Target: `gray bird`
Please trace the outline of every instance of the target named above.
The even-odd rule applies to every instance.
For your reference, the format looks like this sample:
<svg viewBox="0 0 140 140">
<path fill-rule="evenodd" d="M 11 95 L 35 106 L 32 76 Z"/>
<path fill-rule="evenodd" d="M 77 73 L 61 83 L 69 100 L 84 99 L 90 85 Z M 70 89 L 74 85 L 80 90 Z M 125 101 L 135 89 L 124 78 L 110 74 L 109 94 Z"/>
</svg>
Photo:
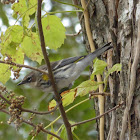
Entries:
<svg viewBox="0 0 140 140">
<path fill-rule="evenodd" d="M 80 56 L 72 57 L 57 61 L 51 63 L 51 66 L 54 76 L 57 87 L 57 89 L 59 92 L 63 89 L 68 87 L 77 79 L 87 66 L 91 64 L 91 63 L 95 58 L 99 56 L 106 51 L 112 48 L 111 43 L 109 43 L 98 49 L 92 53 L 89 54 L 85 56 Z M 51 82 L 48 75 L 46 75 L 43 73 L 36 71 L 31 71 L 31 72 L 24 77 L 24 79 L 17 85 L 28 84 L 33 88 L 37 88 L 47 93 L 53 92 L 53 90 Z M 48 72 L 47 65 L 43 65 L 38 68 L 47 72 Z"/>
</svg>

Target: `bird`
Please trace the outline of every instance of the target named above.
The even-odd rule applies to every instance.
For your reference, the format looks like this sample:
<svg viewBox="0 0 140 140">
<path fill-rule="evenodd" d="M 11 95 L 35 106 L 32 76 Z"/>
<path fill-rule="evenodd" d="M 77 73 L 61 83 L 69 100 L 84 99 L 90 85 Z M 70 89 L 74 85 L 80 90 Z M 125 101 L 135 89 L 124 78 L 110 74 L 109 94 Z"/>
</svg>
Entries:
<svg viewBox="0 0 140 140">
<path fill-rule="evenodd" d="M 67 88 L 69 89 L 76 79 L 78 79 L 81 74 L 87 66 L 91 64 L 94 59 L 99 56 L 106 51 L 112 48 L 111 43 L 112 42 L 110 42 L 103 46 L 104 47 L 99 48 L 93 52 L 88 54 L 88 55 L 72 57 L 64 59 L 57 61 L 51 63 L 51 66 L 55 81 L 56 83 L 58 93 L 59 92 L 63 89 Z M 45 74 L 38 71 L 33 70 L 23 78 L 23 79 L 18 85 L 28 84 L 29 85 L 33 88 L 37 88 L 41 90 L 45 93 L 52 93 L 53 91 L 53 89 L 51 81 L 48 74 Z M 47 65 L 43 65 L 38 68 L 48 73 L 48 70 Z"/>
</svg>

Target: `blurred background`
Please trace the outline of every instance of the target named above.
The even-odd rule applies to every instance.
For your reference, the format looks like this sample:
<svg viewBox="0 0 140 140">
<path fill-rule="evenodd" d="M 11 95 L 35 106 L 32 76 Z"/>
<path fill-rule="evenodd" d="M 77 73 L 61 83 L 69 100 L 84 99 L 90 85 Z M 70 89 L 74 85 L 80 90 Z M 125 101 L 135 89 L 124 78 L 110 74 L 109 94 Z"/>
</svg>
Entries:
<svg viewBox="0 0 140 140">
<path fill-rule="evenodd" d="M 33 110 L 34 108 L 40 111 L 48 111 L 48 104 L 52 97 L 52 94 L 47 95 L 40 91 L 35 89 L 33 89 L 27 86 L 17 86 L 17 83 L 21 81 L 26 74 L 31 70 L 23 68 L 20 73 L 20 77 L 16 80 L 13 80 L 13 75 L 11 75 L 11 79 L 5 85 L 9 91 L 13 91 L 17 95 L 22 95 L 26 97 L 26 101 L 24 105 L 24 108 L 32 109 Z M 58 51 L 48 49 L 50 61 L 54 61 L 73 56 L 83 55 L 87 54 L 85 47 L 83 43 L 82 35 L 81 33 L 77 36 L 72 37 L 68 36 L 65 40 L 64 45 L 60 48 L 56 50 Z M 29 134 L 32 129 L 33 128 L 26 124 L 22 124 L 20 128 L 17 131 L 14 124 L 9 125 L 7 123 L 9 116 L 1 112 L 0 113 L 0 140 L 20 140 L 31 139 L 31 135 L 30 137 Z M 95 117 L 95 114 L 93 106 L 94 105 L 93 100 L 89 100 L 89 101 L 80 105 L 69 112 L 67 114 L 69 120 L 74 122 L 78 122 L 84 120 Z M 81 28 L 77 14 L 73 12 L 65 13 L 56 13 L 55 15 L 59 17 L 66 29 L 66 34 L 74 34 L 78 32 Z M 4 5 L 0 2 L 0 34 L 5 32 L 8 27 L 14 25 L 16 21 L 12 16 L 13 12 L 10 4 Z M 78 126 L 73 132 L 79 137 L 73 139 L 87 140 L 96 139 L 97 133 L 95 129 L 95 122 L 91 122 Z M 75 7 L 65 5 L 54 1 L 46 0 L 43 6 L 44 11 L 41 13 L 45 15 L 45 11 L 48 12 L 70 11 L 75 10 Z M 46 115 L 40 116 L 38 115 L 34 117 L 33 122 L 36 124 L 41 122 L 46 126 L 52 121 L 60 115 L 58 109 L 56 112 L 50 115 Z M 75 81 L 73 87 L 75 87 L 81 83 L 89 78 L 89 69 L 87 68 L 82 74 L 80 78 Z M 38 63 L 34 62 L 25 56 L 25 60 L 24 64 L 26 64 L 34 67 L 38 67 L 39 65 Z M 69 106 L 65 107 L 65 110 L 88 97 L 88 95 L 83 97 L 77 97 L 75 101 Z M 59 119 L 54 125 L 53 127 L 56 131 L 61 125 L 63 120 Z M 46 139 L 46 134 L 41 133 L 34 139 Z M 23 113 L 23 116 L 28 119 L 32 115 L 29 113 Z M 31 25 L 34 21 L 35 15 L 32 16 Z M 21 25 L 21 19 L 15 25 Z M 69 3 L 73 2 L 70 0 L 66 0 L 68 1 L 63 1 Z M 42 65 L 45 63 L 42 61 Z"/>
</svg>

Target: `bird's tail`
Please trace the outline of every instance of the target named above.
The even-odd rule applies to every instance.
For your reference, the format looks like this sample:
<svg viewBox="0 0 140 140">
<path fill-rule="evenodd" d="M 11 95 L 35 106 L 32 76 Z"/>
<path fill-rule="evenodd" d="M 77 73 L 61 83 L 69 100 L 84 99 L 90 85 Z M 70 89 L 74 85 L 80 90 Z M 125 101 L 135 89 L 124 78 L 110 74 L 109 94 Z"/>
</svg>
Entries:
<svg viewBox="0 0 140 140">
<path fill-rule="evenodd" d="M 79 60 L 79 65 L 77 62 L 77 66 L 78 64 L 80 69 L 81 66 L 81 70 L 84 69 L 89 65 L 90 65 L 90 64 L 95 58 L 99 56 L 106 51 L 112 48 L 111 43 L 112 42 L 108 43 L 102 47 L 97 49 L 97 50 L 91 53 L 86 56 L 85 55 L 85 59 L 84 57 L 80 62 Z"/>
<path fill-rule="evenodd" d="M 100 48 L 99 48 L 92 53 L 88 55 L 92 55 L 98 57 L 99 56 L 106 51 L 114 47 L 111 46 L 111 42 L 108 43 L 102 47 Z"/>
</svg>

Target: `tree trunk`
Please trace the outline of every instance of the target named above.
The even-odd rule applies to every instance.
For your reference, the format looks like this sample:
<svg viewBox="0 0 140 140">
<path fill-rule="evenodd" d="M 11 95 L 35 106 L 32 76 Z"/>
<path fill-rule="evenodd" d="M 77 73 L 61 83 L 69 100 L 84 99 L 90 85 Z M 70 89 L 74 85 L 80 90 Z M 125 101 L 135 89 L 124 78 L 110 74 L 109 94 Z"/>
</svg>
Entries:
<svg viewBox="0 0 140 140">
<path fill-rule="evenodd" d="M 109 87 L 111 95 L 110 97 L 106 97 L 105 102 L 105 112 L 114 106 L 119 104 L 124 100 L 125 104 L 115 111 L 112 112 L 105 116 L 105 124 L 104 128 L 105 132 L 105 140 L 136 140 L 140 139 L 140 89 L 140 61 L 139 63 L 140 57 L 139 55 L 140 51 L 140 0 L 91 0 L 87 2 L 88 6 L 87 7 L 89 14 L 90 27 L 92 32 L 93 40 L 96 46 L 100 47 L 104 45 L 104 44 L 108 42 L 112 42 L 114 48 L 112 52 L 107 53 L 108 68 L 117 63 L 122 63 L 122 71 L 119 73 L 115 73 L 109 76 Z M 88 39 L 86 34 L 84 18 L 81 18 L 82 14 L 78 14 L 81 23 L 84 39 L 84 41 L 89 52 L 89 44 Z M 99 114 L 98 107 L 98 101 L 94 101 L 96 102 L 95 107 L 97 116 Z M 99 127 L 99 121 L 97 121 L 97 130 Z M 79 1 L 74 0 L 76 5 L 76 1 L 79 5 L 81 4 L 77 2 Z"/>
</svg>

